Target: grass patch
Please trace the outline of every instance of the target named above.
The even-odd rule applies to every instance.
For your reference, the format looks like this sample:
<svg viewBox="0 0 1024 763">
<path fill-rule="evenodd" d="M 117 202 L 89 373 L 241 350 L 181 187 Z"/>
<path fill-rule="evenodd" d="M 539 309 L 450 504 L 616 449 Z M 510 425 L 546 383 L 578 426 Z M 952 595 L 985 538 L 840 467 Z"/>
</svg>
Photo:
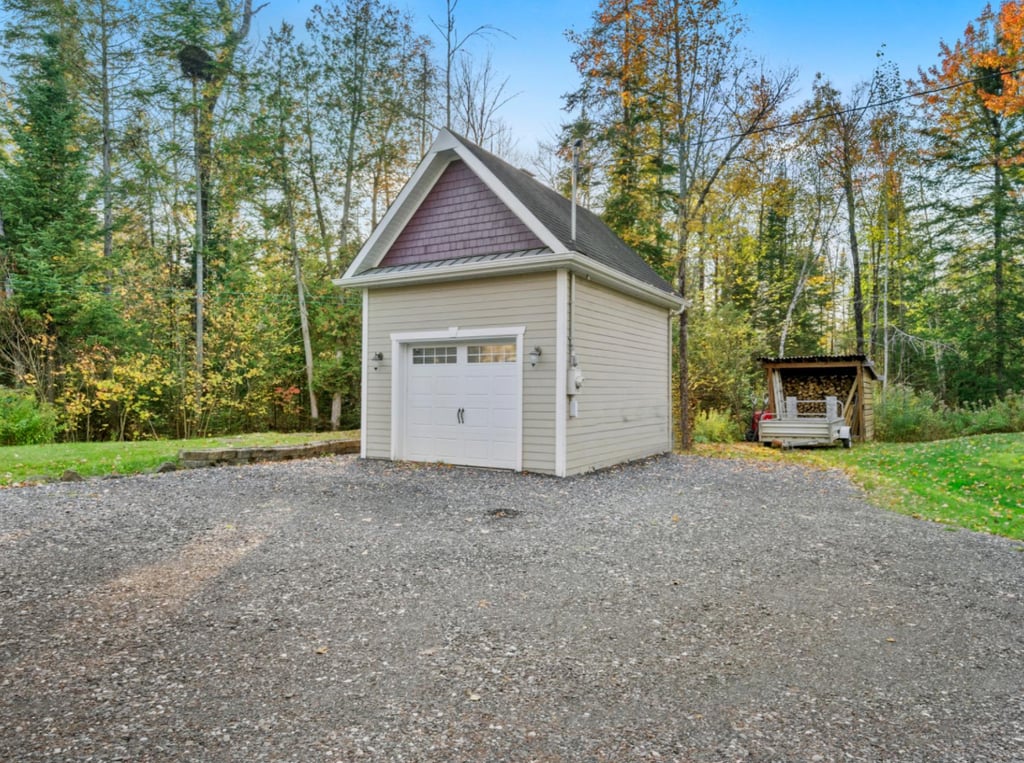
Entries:
<svg viewBox="0 0 1024 763">
<path fill-rule="evenodd" d="M 917 517 L 1024 541 L 1024 434 L 993 434 L 913 444 L 879 443 L 857 444 L 850 450 L 830 448 L 782 451 L 744 443 L 717 447 L 701 446 L 696 452 L 707 455 L 794 461 L 818 466 L 843 469 L 858 484 L 865 489 L 873 502 L 883 507 Z"/>
<path fill-rule="evenodd" d="M 262 433 L 183 440 L 162 440 L 123 442 L 71 443 L 0 447 L 0 487 L 26 482 L 39 482 L 58 478 L 67 469 L 73 469 L 83 476 L 127 475 L 152 471 L 164 462 L 177 463 L 179 450 L 304 444 L 310 442 L 358 437 L 359 431 L 314 433 Z"/>
</svg>

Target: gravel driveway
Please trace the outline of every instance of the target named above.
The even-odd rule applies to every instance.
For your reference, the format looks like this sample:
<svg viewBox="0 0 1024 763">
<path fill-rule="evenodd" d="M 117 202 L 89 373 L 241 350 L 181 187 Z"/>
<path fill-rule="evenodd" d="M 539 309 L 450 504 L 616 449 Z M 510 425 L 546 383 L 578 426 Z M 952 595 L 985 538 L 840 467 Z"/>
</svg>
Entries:
<svg viewBox="0 0 1024 763">
<path fill-rule="evenodd" d="M 1024 545 L 872 509 L 842 475 L 783 465 L 669 456 L 574 479 L 334 458 L 0 491 L 0 761 L 86 761 L 1024 761 Z"/>
</svg>

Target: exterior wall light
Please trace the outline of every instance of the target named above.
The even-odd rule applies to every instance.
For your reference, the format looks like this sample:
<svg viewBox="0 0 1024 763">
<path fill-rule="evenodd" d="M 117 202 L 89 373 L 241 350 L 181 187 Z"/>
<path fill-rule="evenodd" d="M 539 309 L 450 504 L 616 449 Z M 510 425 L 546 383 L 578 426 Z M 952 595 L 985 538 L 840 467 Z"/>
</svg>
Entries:
<svg viewBox="0 0 1024 763">
<path fill-rule="evenodd" d="M 375 352 L 371 355 L 371 359 L 373 363 L 373 371 L 378 371 L 380 363 L 383 359 L 383 352 Z"/>
<path fill-rule="evenodd" d="M 542 350 L 539 346 L 535 346 L 529 353 L 528 356 L 531 367 L 536 367 L 542 354 Z"/>
</svg>

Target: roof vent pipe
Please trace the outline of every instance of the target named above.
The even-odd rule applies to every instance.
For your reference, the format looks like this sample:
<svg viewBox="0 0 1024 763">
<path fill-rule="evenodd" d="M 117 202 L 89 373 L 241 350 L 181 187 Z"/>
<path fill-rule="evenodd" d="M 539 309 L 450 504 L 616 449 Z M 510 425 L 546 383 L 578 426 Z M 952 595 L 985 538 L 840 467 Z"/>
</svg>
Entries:
<svg viewBox="0 0 1024 763">
<path fill-rule="evenodd" d="M 572 150 L 572 168 L 571 175 L 572 179 L 571 204 L 571 245 L 575 249 L 576 244 L 577 192 L 577 188 L 579 168 L 579 150 L 582 144 L 582 138 L 577 140 L 573 143 Z"/>
</svg>

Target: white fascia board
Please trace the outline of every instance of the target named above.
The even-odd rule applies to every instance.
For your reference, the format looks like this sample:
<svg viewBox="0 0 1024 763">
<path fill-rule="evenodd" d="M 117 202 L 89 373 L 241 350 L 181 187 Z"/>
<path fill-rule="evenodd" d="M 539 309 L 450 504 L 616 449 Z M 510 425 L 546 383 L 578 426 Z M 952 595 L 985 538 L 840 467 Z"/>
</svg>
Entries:
<svg viewBox="0 0 1024 763">
<path fill-rule="evenodd" d="M 572 268 L 576 273 L 616 290 L 650 302 L 677 310 L 683 309 L 684 303 L 682 298 L 673 293 L 669 293 L 583 255 L 574 254 Z"/>
<path fill-rule="evenodd" d="M 333 281 L 336 286 L 357 288 L 376 287 L 394 287 L 453 280 L 461 280 L 538 272 L 567 268 L 578 274 L 616 290 L 658 305 L 680 311 L 686 303 L 678 296 L 664 291 L 583 255 L 573 252 L 555 252 L 508 260 L 497 260 L 465 263 L 416 271 L 395 271 L 383 273 L 347 276 Z"/>
</svg>

